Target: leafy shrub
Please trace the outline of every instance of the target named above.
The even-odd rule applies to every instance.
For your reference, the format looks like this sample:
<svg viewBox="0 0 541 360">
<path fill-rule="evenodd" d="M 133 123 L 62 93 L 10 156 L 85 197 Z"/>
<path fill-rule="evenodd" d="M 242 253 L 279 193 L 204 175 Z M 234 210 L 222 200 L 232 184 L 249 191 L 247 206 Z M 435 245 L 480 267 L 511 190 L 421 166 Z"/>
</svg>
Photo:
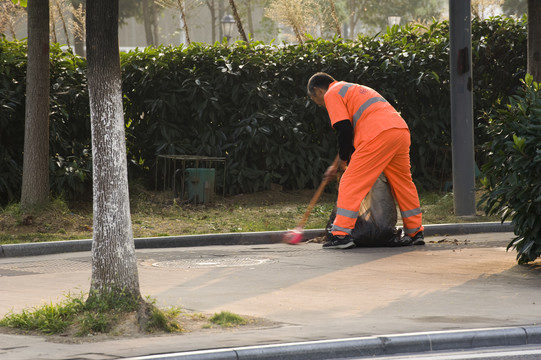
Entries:
<svg viewBox="0 0 541 360">
<path fill-rule="evenodd" d="M 18 41 L 8 42 L 3 37 L 0 41 L 0 204 L 19 197 L 22 180 L 23 143 L 24 139 L 24 125 L 25 109 L 24 111 L 26 72 L 26 44 Z"/>
<path fill-rule="evenodd" d="M 51 155 L 50 168 L 50 181 L 53 194 L 63 194 L 66 198 L 71 199 L 87 192 L 91 187 L 91 154 L 90 115 L 86 76 L 86 61 L 70 52 L 63 52 L 57 44 L 52 44 L 51 49 L 51 70 L 50 117 L 50 151 Z"/>
<path fill-rule="evenodd" d="M 89 108 L 85 71 L 86 61 L 70 53 L 62 51 L 58 44 L 52 44 L 50 55 L 51 62 L 50 119 L 50 132 L 49 137 L 51 158 L 50 165 L 51 187 L 54 194 L 64 194 L 69 199 L 86 192 L 91 184 L 90 131 Z M 3 37 L 0 41 L 0 186 L 0 205 L 18 199 L 21 190 L 24 140 L 24 133 L 26 78 L 26 42 L 18 41 L 8 42 Z"/>
<path fill-rule="evenodd" d="M 511 97 L 508 105 L 498 111 L 497 115 L 486 125 L 487 134 L 492 140 L 487 143 L 487 161 L 482 168 L 485 178 L 481 181 L 488 191 L 481 200 L 485 202 L 485 209 L 488 214 L 498 214 L 502 215 L 502 221 L 511 216 L 516 236 L 508 247 L 516 249 L 518 263 L 525 263 L 533 261 L 541 255 L 541 196 L 541 85 L 533 81 L 529 74 L 523 83 L 523 87 L 518 94 Z"/>
</svg>

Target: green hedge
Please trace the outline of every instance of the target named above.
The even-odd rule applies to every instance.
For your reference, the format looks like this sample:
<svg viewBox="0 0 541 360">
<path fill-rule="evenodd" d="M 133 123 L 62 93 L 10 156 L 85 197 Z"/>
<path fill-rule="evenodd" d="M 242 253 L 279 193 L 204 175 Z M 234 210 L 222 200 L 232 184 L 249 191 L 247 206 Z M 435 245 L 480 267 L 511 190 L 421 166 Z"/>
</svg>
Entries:
<svg viewBox="0 0 541 360">
<path fill-rule="evenodd" d="M 18 42 L 9 43 L 3 39 L 0 43 L 0 204 L 19 198 L 22 179 L 22 153 L 24 138 L 24 116 L 26 57 L 26 48 L 25 44 Z"/>
<path fill-rule="evenodd" d="M 52 191 L 56 194 L 62 193 L 71 198 L 86 194 L 90 187 L 91 169 L 89 108 L 85 73 L 86 63 L 83 59 L 61 50 L 58 44 L 52 44 L 50 54 L 51 89 L 50 94 L 50 174 Z M 26 42 L 18 41 L 9 42 L 4 37 L 0 41 L 0 204 L 18 200 L 20 196 L 24 141 L 24 131 L 27 51 Z"/>
<path fill-rule="evenodd" d="M 412 161 L 414 178 L 421 189 L 441 189 L 451 176 L 450 131 L 449 50 L 448 23 L 434 23 L 427 27 L 417 26 L 394 27 L 381 37 L 371 38 L 362 37 L 355 41 L 313 39 L 302 45 L 273 46 L 262 44 L 205 47 L 199 44 L 182 50 L 164 47 L 123 55 L 124 89 L 127 99 L 126 114 L 130 119 L 131 148 L 137 161 L 143 159 L 150 170 L 156 154 L 193 154 L 228 157 L 227 192 L 234 193 L 268 188 L 273 181 L 289 188 L 313 187 L 336 151 L 336 141 L 325 112 L 308 102 L 305 93 L 305 85 L 310 76 L 317 71 L 326 71 L 341 80 L 363 83 L 376 89 L 401 111 L 412 132 Z M 495 18 L 488 21 L 474 21 L 472 25 L 474 66 L 475 116 L 477 125 L 485 123 L 492 105 L 515 91 L 525 70 L 526 38 L 525 22 L 502 18 Z M 486 141 L 487 137 L 481 128 L 476 128 L 476 145 Z M 477 156 L 482 162 L 484 155 L 479 148 Z"/>
<path fill-rule="evenodd" d="M 412 162 L 414 178 L 420 189 L 441 189 L 451 177 L 450 132 L 449 51 L 448 22 L 436 22 L 428 26 L 394 27 L 380 37 L 361 37 L 355 41 L 313 39 L 302 45 L 244 43 L 207 45 L 195 44 L 185 48 L 158 47 L 128 53 L 121 56 L 129 158 L 131 178 L 140 178 L 153 188 L 156 156 L 160 154 L 191 154 L 227 157 L 226 192 L 231 194 L 265 189 L 275 182 L 289 189 L 312 187 L 318 184 L 322 174 L 336 153 L 336 139 L 325 112 L 310 102 L 305 93 L 305 83 L 314 72 L 325 71 L 342 80 L 363 83 L 376 89 L 401 111 L 412 132 Z M 66 192 L 71 196 L 88 193 L 90 182 L 90 136 L 84 60 L 53 47 L 51 61 L 51 148 L 52 186 L 54 192 Z M 519 87 L 526 68 L 526 20 L 494 19 L 472 22 L 475 117 L 479 127 L 475 129 L 476 143 L 480 144 L 490 137 L 481 125 L 487 123 L 492 107 L 503 101 Z M 18 199 L 22 164 L 22 135 L 24 128 L 25 45 L 11 42 L 0 41 L 1 112 L 0 116 L 1 155 L 0 194 L 2 202 Z M 476 157 L 482 163 L 486 155 L 479 147 Z"/>
</svg>

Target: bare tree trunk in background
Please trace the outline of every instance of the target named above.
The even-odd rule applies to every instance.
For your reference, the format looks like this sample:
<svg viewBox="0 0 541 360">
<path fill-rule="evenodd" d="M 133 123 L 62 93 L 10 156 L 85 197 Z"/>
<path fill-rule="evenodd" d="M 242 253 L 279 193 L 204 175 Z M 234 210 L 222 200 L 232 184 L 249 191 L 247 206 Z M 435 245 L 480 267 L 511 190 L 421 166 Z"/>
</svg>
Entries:
<svg viewBox="0 0 541 360">
<path fill-rule="evenodd" d="M 333 21 L 335 26 L 336 33 L 341 39 L 342 37 L 342 35 L 340 23 L 338 18 L 335 5 L 335 1 L 334 0 L 330 0 L 330 3 Z"/>
<path fill-rule="evenodd" d="M 225 13 L 225 9 L 224 0 L 217 0 L 218 2 L 218 21 L 220 22 L 219 29 L 219 40 L 221 41 L 224 37 L 223 30 L 221 24 L 221 19 L 224 17 Z"/>
<path fill-rule="evenodd" d="M 11 35 L 12 39 L 17 39 L 17 35 L 15 31 L 16 26 L 21 17 L 21 15 L 26 14 L 26 9 L 21 6 L 17 5 L 10 1 L 0 1 L 0 33 L 7 35 Z"/>
<path fill-rule="evenodd" d="M 60 20 L 62 24 L 62 26 L 66 40 L 66 45 L 71 48 L 68 30 L 68 25 L 63 13 L 63 9 L 58 0 L 54 0 L 54 4 Z"/>
<path fill-rule="evenodd" d="M 213 44 L 216 40 L 216 19 L 217 21 L 216 9 L 215 0 L 206 0 L 205 2 L 209 10 L 211 19 L 211 36 L 212 42 Z"/>
<path fill-rule="evenodd" d="M 53 43 L 57 43 L 56 26 L 56 21 L 53 8 L 50 8 L 49 13 L 50 24 L 51 28 L 50 27 L 51 36 L 51 40 Z"/>
<path fill-rule="evenodd" d="M 246 0 L 247 16 L 249 33 L 253 35 L 252 36 L 254 35 L 254 29 L 252 13 L 253 10 L 252 5 L 252 0 Z"/>
<path fill-rule="evenodd" d="M 535 82 L 541 82 L 541 45 L 540 41 L 541 37 L 541 2 L 534 0 L 528 0 L 528 18 L 527 63 L 527 72 L 532 75 Z"/>
<path fill-rule="evenodd" d="M 73 7 L 72 16 L 73 25 L 74 31 L 73 30 L 74 42 L 74 49 L 76 54 L 82 57 L 86 57 L 85 46 L 85 31 L 84 16 L 86 5 L 86 0 L 72 0 L 71 2 Z"/>
<path fill-rule="evenodd" d="M 143 14 L 145 34 L 147 46 L 153 46 L 157 45 L 158 41 L 157 34 L 157 22 L 155 5 L 153 0 L 143 0 L 142 4 L 142 8 Z"/>
<path fill-rule="evenodd" d="M 293 25 L 293 29 L 296 37 L 300 44 L 302 44 L 304 43 L 303 38 L 299 29 L 296 25 Z"/>
<path fill-rule="evenodd" d="M 27 209 L 47 203 L 49 198 L 49 99 L 50 85 L 49 62 L 49 0 L 33 0 L 28 2 L 27 8 L 28 14 L 28 52 L 26 94 L 25 126 L 22 187 L 21 198 L 21 209 Z"/>
<path fill-rule="evenodd" d="M 357 4 L 356 0 L 350 0 L 349 3 L 349 31 L 348 38 L 353 39 L 354 39 L 355 35 L 354 30 L 357 23 L 360 17 L 360 14 L 362 10 L 363 12 L 362 5 L 363 4 Z"/>
<path fill-rule="evenodd" d="M 155 45 L 160 45 L 161 42 L 160 37 L 159 31 L 158 16 L 158 9 L 156 4 L 154 0 L 151 1 L 152 14 L 151 18 L 153 26 L 153 34 Z"/>
<path fill-rule="evenodd" d="M 86 18 L 87 32 L 86 41 L 87 45 L 88 81 L 92 136 L 93 178 L 93 218 L 92 271 L 90 296 L 97 296 L 105 294 L 113 294 L 120 297 L 129 296 L 141 297 L 130 213 L 127 171 L 127 163 L 121 83 L 120 60 L 118 38 L 118 0 L 92 0 L 87 2 L 87 13 Z"/>
<path fill-rule="evenodd" d="M 186 13 L 185 0 L 177 0 L 178 6 L 180 11 L 181 17 L 183 24 L 183 29 L 185 33 L 186 39 L 186 43 L 189 44 L 191 43 L 187 21 Z"/>
<path fill-rule="evenodd" d="M 239 14 L 238 14 L 236 5 L 234 1 L 235 0 L 229 0 L 230 5 L 233 12 L 233 15 L 235 19 L 237 26 L 239 32 L 243 40 L 247 43 L 249 42 L 248 38 L 245 33 L 242 24 Z"/>
</svg>

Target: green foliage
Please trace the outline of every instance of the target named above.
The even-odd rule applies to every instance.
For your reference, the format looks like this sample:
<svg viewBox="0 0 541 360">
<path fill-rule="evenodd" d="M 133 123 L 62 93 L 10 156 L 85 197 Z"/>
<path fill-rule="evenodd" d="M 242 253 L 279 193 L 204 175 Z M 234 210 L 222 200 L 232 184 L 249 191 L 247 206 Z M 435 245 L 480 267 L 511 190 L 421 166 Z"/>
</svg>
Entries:
<svg viewBox="0 0 541 360">
<path fill-rule="evenodd" d="M 226 194 L 236 194 L 268 189 L 274 182 L 286 189 L 312 188 L 318 184 L 324 171 L 337 153 L 336 139 L 325 111 L 316 107 L 306 96 L 305 85 L 310 76 L 317 71 L 326 71 L 339 80 L 363 83 L 377 90 L 400 111 L 411 129 L 412 139 L 411 159 L 414 178 L 420 190 L 440 190 L 451 177 L 451 159 L 449 71 L 449 31 L 447 22 L 435 22 L 427 26 L 419 25 L 394 26 L 379 37 L 360 37 L 354 41 L 312 39 L 301 45 L 250 43 L 204 45 L 195 43 L 187 47 L 157 47 L 121 54 L 130 179 L 141 179 L 148 187 L 154 187 L 157 155 L 168 154 L 227 157 Z M 87 194 L 91 184 L 90 122 L 84 59 L 51 46 L 51 185 L 53 193 L 65 193 L 67 199 Z M 476 144 L 489 140 L 485 127 L 495 104 L 501 103 L 518 88 L 526 68 L 526 21 L 499 18 L 472 21 L 474 106 Z M 20 191 L 24 125 L 26 43 L 2 41 L 0 46 L 0 202 L 17 201 Z M 484 162 L 485 154 L 480 146 L 475 154 L 479 163 Z M 223 169 L 218 167 L 217 178 L 224 176 Z"/>
<path fill-rule="evenodd" d="M 180 332 L 184 330 L 176 319 L 176 318 L 180 313 L 180 309 L 176 308 L 171 308 L 165 311 L 163 311 L 155 307 L 152 307 L 148 321 L 145 325 L 145 332 L 151 333 L 157 331 L 163 331 L 171 333 L 174 332 Z"/>
<path fill-rule="evenodd" d="M 14 4 L 19 5 L 23 7 L 27 7 L 27 0 L 11 0 Z"/>
<path fill-rule="evenodd" d="M 125 113 L 128 119 L 128 134 L 130 154 L 134 163 L 144 163 L 149 169 L 153 169 L 155 156 L 159 154 L 191 154 L 227 157 L 227 193 L 250 192 L 268 188 L 273 181 L 289 188 L 300 188 L 318 183 L 321 175 L 335 152 L 335 143 L 327 121 L 323 116 L 305 119 L 315 114 L 315 107 L 307 102 L 304 87 L 309 76 L 306 70 L 299 74 L 303 63 L 296 56 L 319 57 L 309 48 L 297 50 L 295 46 L 273 47 L 262 44 L 254 44 L 249 47 L 240 44 L 227 48 L 220 45 L 212 47 L 196 44 L 184 50 L 163 47 L 125 55 L 122 59 L 124 78 L 123 83 L 126 101 Z"/>
<path fill-rule="evenodd" d="M 22 169 L 23 153 L 25 104 L 26 60 L 26 44 L 19 41 L 8 42 L 4 37 L 0 41 L 0 203 L 6 203 L 19 197 L 22 178 Z"/>
<path fill-rule="evenodd" d="M 131 313 L 138 310 L 142 303 L 139 298 L 120 291 L 101 294 L 96 292 L 90 294 L 85 301 L 85 294 L 81 293 L 77 295 L 67 294 L 65 300 L 57 304 L 49 303 L 29 310 L 25 309 L 20 313 L 10 313 L 0 320 L 0 326 L 15 328 L 26 331 L 37 331 L 47 334 L 56 334 L 64 332 L 70 327 L 76 327 L 75 336 L 82 336 L 95 333 L 107 333 L 123 318 L 123 314 Z M 175 310 L 170 310 L 165 313 L 151 305 L 152 310 L 149 323 L 147 323 L 147 331 L 155 331 L 162 330 L 170 332 L 183 330 L 173 318 L 179 313 Z"/>
<path fill-rule="evenodd" d="M 20 314 L 10 313 L 0 320 L 0 326 L 16 328 L 23 330 L 36 330 L 48 334 L 53 334 L 60 333 L 66 330 L 69 325 L 72 324 L 74 317 L 84 309 L 83 295 L 75 296 L 68 294 L 64 302 L 55 305 L 51 303 L 42 305 L 31 310 L 23 310 Z"/>
<path fill-rule="evenodd" d="M 115 310 L 121 312 L 128 312 L 137 310 L 140 303 L 139 297 L 132 295 L 121 289 L 113 289 L 113 288 L 108 291 L 100 292 L 94 291 L 90 293 L 86 301 L 85 306 L 86 310 L 97 312 L 105 312 L 111 310 Z"/>
<path fill-rule="evenodd" d="M 134 164 L 144 164 L 145 170 L 153 174 L 155 156 L 159 154 L 192 154 L 227 157 L 227 192 L 232 194 L 267 189 L 271 183 L 278 183 L 288 189 L 312 187 L 320 181 L 320 176 L 336 152 L 336 141 L 325 112 L 309 102 L 305 94 L 305 85 L 309 77 L 317 71 L 326 71 L 341 80 L 363 83 L 376 89 L 400 111 L 410 127 L 412 135 L 412 163 L 414 177 L 421 189 L 442 189 L 445 182 L 451 179 L 449 63 L 449 31 L 447 22 L 435 22 L 428 26 L 412 25 L 390 28 L 382 37 L 361 37 L 355 41 L 311 39 L 302 45 L 269 45 L 255 43 L 248 47 L 241 42 L 227 48 L 220 46 L 207 47 L 199 44 L 183 49 L 165 47 L 126 54 L 122 59 L 131 156 Z M 514 91 L 525 68 L 526 36 L 525 21 L 495 18 L 487 21 L 476 20 L 472 23 L 476 113 L 477 123 L 484 123 L 493 104 Z M 481 129 L 476 129 L 477 144 L 483 142 L 486 136 Z"/>
<path fill-rule="evenodd" d="M 232 327 L 241 325 L 245 325 L 247 323 L 246 319 L 245 319 L 238 315 L 227 311 L 223 311 L 215 314 L 208 320 L 217 325 L 224 327 Z"/>
<path fill-rule="evenodd" d="M 477 127 L 475 131 L 476 137 L 475 142 L 480 147 L 486 142 L 492 138 L 485 130 L 495 105 L 504 102 L 521 87 L 520 79 L 526 75 L 527 53 L 526 49 L 527 33 L 527 22 L 525 18 L 519 21 L 503 17 L 498 17 L 487 21 L 473 20 L 472 28 L 477 40 L 472 43 L 472 55 L 475 60 L 473 69 L 474 99 L 474 108 Z M 483 164 L 485 154 L 482 149 L 478 149 L 476 158 L 479 163 Z M 514 34 L 511 38 L 510 34 Z"/>
<path fill-rule="evenodd" d="M 58 44 L 52 44 L 50 55 L 51 62 L 50 119 L 50 132 L 49 136 L 51 160 L 50 165 L 51 187 L 54 194 L 64 194 L 68 198 L 73 198 L 87 192 L 91 183 L 90 128 L 88 95 L 86 86 L 85 61 L 69 52 L 63 52 Z M 18 41 L 7 41 L 4 37 L 0 41 L 0 203 L 4 204 L 10 201 L 16 201 L 20 194 L 22 179 L 22 169 L 24 142 L 25 96 L 26 88 L 26 42 Z"/>
<path fill-rule="evenodd" d="M 520 264 L 533 261 L 541 255 L 541 223 L 539 219 L 541 215 L 541 91 L 540 84 L 533 82 L 532 77 L 528 74 L 523 83 L 523 87 L 518 94 L 511 97 L 508 105 L 500 109 L 486 127 L 487 134 L 492 140 L 487 143 L 487 161 L 482 168 L 484 176 L 483 184 L 488 190 L 482 200 L 486 205 L 486 213 L 491 214 L 500 214 L 503 220 L 511 216 L 515 231 L 516 238 L 509 244 L 508 249 L 512 247 L 517 250 L 517 259 Z"/>
<path fill-rule="evenodd" d="M 70 52 L 63 52 L 58 44 L 52 44 L 50 56 L 52 65 L 51 69 L 50 118 L 50 150 L 51 156 L 50 167 L 51 187 L 54 194 L 63 194 L 70 199 L 82 194 L 89 190 L 91 183 L 91 156 L 90 115 L 86 76 L 86 61 Z"/>
</svg>

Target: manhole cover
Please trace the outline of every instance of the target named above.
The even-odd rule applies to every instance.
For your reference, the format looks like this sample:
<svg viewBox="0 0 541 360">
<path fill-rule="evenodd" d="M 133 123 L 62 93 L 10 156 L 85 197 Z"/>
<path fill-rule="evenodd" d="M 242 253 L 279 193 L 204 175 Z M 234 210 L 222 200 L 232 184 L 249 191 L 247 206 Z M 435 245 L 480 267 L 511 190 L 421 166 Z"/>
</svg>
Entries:
<svg viewBox="0 0 541 360">
<path fill-rule="evenodd" d="M 47 260 L 45 261 L 33 261 L 5 264 L 0 265 L 0 276 L 10 276 L 27 275 L 53 273 L 61 273 L 83 271 L 91 270 L 91 264 L 90 260 L 85 261 L 59 260 Z"/>
<path fill-rule="evenodd" d="M 213 267 L 240 267 L 261 265 L 272 262 L 270 259 L 252 258 L 201 258 L 199 259 L 184 259 L 164 261 L 156 262 L 152 262 L 150 265 L 154 267 L 165 268 L 190 268 Z"/>
</svg>

